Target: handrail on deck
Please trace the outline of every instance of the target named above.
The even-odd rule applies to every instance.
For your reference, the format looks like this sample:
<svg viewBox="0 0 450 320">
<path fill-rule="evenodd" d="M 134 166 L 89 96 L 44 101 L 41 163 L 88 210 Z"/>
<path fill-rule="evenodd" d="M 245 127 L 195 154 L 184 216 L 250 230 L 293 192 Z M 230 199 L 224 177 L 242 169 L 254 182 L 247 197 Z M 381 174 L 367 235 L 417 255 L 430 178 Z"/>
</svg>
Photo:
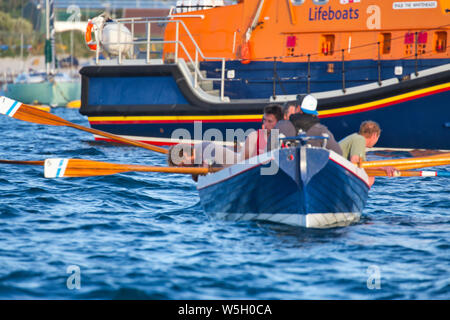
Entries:
<svg viewBox="0 0 450 320">
<path fill-rule="evenodd" d="M 209 80 L 212 81 L 220 81 L 220 97 L 223 102 L 224 98 L 224 87 L 226 62 L 224 57 L 206 57 L 200 48 L 184 22 L 181 20 L 170 20 L 158 18 L 149 18 L 140 17 L 136 18 L 124 18 L 116 19 L 115 22 L 119 24 L 118 31 L 119 29 L 118 37 L 116 42 L 106 42 L 102 41 L 102 44 L 127 45 L 127 44 L 136 45 L 146 44 L 146 58 L 145 60 L 148 65 L 151 61 L 150 57 L 151 49 L 151 44 L 175 44 L 174 60 L 177 64 L 180 55 L 179 49 L 180 47 L 194 69 L 194 87 L 197 89 L 199 85 L 199 79 L 203 81 Z M 151 40 L 151 24 L 155 23 L 163 24 L 175 23 L 175 40 Z M 213 78 L 203 77 L 199 67 L 199 54 L 202 60 L 219 60 L 222 62 L 221 67 L 221 78 Z M 188 37 L 195 48 L 195 57 L 192 58 L 185 45 L 180 39 L 180 25 L 182 26 L 182 30 L 188 35 Z M 135 39 L 135 24 L 146 24 L 146 40 L 141 40 Z M 120 25 L 131 24 L 131 31 L 132 41 L 121 41 L 122 30 Z M 97 44 L 96 55 L 96 64 L 99 64 L 99 59 L 100 47 L 95 39 Z M 119 50 L 118 63 L 122 64 L 123 55 L 122 50 Z M 203 18 L 202 15 L 194 15 L 191 17 Z"/>
</svg>

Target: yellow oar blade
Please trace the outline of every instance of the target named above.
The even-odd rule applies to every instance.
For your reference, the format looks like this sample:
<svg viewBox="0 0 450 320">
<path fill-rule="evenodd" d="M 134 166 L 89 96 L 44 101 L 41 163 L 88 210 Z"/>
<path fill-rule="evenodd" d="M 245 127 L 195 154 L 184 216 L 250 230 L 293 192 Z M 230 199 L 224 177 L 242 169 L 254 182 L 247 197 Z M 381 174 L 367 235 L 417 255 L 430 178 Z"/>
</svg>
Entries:
<svg viewBox="0 0 450 320">
<path fill-rule="evenodd" d="M 209 168 L 195 167 L 162 167 L 156 166 L 136 165 L 120 164 L 97 161 L 80 159 L 46 159 L 44 167 L 44 176 L 47 178 L 70 177 L 82 177 L 108 175 L 111 175 L 119 173 L 135 171 L 138 172 L 161 172 L 168 173 L 191 174 L 198 174 L 203 175 L 215 170 L 210 170 Z"/>
<path fill-rule="evenodd" d="M 47 125 L 66 126 L 108 138 L 123 143 L 143 148 L 160 153 L 167 154 L 169 150 L 149 144 L 125 138 L 99 130 L 86 127 L 70 122 L 55 115 L 21 103 L 3 96 L 0 99 L 0 113 L 1 113 L 13 118 L 29 122 Z"/>
</svg>

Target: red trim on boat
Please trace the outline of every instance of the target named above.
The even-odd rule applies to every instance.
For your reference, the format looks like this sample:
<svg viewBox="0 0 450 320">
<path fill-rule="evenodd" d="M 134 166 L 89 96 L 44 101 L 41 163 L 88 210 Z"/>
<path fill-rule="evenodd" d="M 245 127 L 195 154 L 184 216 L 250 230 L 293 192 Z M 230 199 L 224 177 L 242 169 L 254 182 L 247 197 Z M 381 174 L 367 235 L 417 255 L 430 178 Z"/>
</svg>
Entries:
<svg viewBox="0 0 450 320">
<path fill-rule="evenodd" d="M 136 120 L 124 121 L 120 120 L 114 121 L 109 120 L 107 121 L 90 121 L 89 120 L 90 124 L 96 125 L 119 124 L 156 124 L 177 123 L 193 123 L 199 121 L 205 123 L 224 123 L 245 122 L 249 122 L 258 123 L 262 122 L 258 120 L 236 119 L 214 120 L 205 120 L 199 119 L 197 120 Z"/>
</svg>

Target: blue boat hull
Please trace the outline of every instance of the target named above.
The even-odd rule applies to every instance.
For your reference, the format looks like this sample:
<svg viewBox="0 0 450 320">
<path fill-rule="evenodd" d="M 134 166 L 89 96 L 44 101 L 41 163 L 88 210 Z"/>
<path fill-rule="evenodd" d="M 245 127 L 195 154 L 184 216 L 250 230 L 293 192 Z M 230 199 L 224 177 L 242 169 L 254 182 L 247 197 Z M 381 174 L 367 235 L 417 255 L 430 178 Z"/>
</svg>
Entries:
<svg viewBox="0 0 450 320">
<path fill-rule="evenodd" d="M 324 149 L 318 148 L 288 148 L 275 151 L 266 158 L 262 157 L 254 164 L 237 164 L 218 173 L 208 176 L 199 178 L 198 190 L 204 211 L 212 216 L 228 220 L 264 220 L 297 226 L 312 227 L 331 227 L 348 224 L 358 221 L 366 202 L 369 189 L 365 175 L 353 172 L 349 163 L 341 157 Z M 275 174 L 264 174 L 266 172 Z"/>
</svg>

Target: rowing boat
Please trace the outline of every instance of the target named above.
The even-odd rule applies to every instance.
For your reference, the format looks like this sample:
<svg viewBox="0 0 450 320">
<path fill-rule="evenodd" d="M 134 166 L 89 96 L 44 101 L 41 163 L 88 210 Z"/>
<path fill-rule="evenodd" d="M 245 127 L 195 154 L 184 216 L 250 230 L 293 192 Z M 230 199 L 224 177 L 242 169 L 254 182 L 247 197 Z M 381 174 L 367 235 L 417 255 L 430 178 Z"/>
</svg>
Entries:
<svg viewBox="0 0 450 320">
<path fill-rule="evenodd" d="M 278 149 L 228 167 L 218 172 L 199 177 L 197 187 L 203 208 L 206 213 L 215 218 L 234 221 L 247 220 L 255 220 L 266 221 L 310 228 L 325 228 L 348 225 L 359 220 L 367 199 L 369 190 L 368 176 L 363 169 L 356 166 L 332 151 L 322 148 L 302 146 Z"/>
</svg>

